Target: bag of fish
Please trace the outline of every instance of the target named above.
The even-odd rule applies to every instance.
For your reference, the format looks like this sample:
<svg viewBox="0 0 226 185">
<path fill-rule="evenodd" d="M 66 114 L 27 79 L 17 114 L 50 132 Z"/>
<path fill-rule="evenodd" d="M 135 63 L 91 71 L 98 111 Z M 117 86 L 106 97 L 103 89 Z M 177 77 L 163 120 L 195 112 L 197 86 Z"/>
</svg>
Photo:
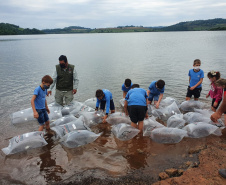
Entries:
<svg viewBox="0 0 226 185">
<path fill-rule="evenodd" d="M 88 99 L 83 103 L 89 107 L 93 108 L 94 110 L 96 108 L 96 104 L 97 100 L 96 98 L 92 98 Z"/>
<path fill-rule="evenodd" d="M 95 109 L 88 106 L 83 103 L 78 102 L 78 103 L 74 110 L 69 113 L 72 114 L 77 117 L 79 117 L 80 116 L 82 112 L 94 112 L 95 110 Z"/>
<path fill-rule="evenodd" d="M 96 111 L 94 112 L 82 112 L 81 115 L 82 116 L 84 117 L 85 124 L 89 127 L 96 125 L 97 125 L 97 124 L 102 122 L 102 118 L 104 117 L 105 113 L 102 111 Z"/>
<path fill-rule="evenodd" d="M 211 134 L 215 135 L 220 136 L 222 135 L 221 130 L 221 129 L 216 126 L 206 123 L 200 122 L 196 122 L 198 123 L 191 123 L 187 125 L 182 129 L 186 131 L 187 131 L 188 135 L 188 137 L 195 138 L 199 138 L 209 136 Z"/>
<path fill-rule="evenodd" d="M 86 130 L 75 130 L 75 131 L 68 133 L 64 136 L 62 138 L 60 141 L 63 145 L 69 148 L 74 148 L 94 142 L 101 134 L 102 133 L 96 134 L 93 132 Z"/>
<path fill-rule="evenodd" d="M 50 123 L 50 127 L 52 127 L 62 125 L 70 122 L 73 121 L 78 120 L 76 119 L 79 119 L 74 116 L 70 114 L 68 115 L 67 115 L 54 121 L 55 122 Z"/>
<path fill-rule="evenodd" d="M 137 129 L 126 123 L 119 123 L 121 124 L 113 125 L 111 130 L 114 136 L 117 138 L 122 141 L 126 141 L 131 139 L 137 135 L 137 134 L 141 131 Z"/>
<path fill-rule="evenodd" d="M 187 137 L 187 132 L 184 130 L 176 128 L 172 128 L 164 127 L 162 128 L 158 128 L 154 129 L 151 133 L 151 139 L 156 142 L 159 143 L 169 143 L 167 144 L 179 143 L 186 135 Z"/>
<path fill-rule="evenodd" d="M 177 115 L 172 115 L 167 121 L 167 127 L 178 128 L 180 129 L 183 128 L 186 122 L 183 118 L 183 114 L 175 114 Z"/>
<path fill-rule="evenodd" d="M 131 120 L 130 120 L 129 116 L 128 116 L 124 113 L 120 112 L 116 112 L 114 113 L 109 115 L 107 119 L 106 120 L 107 122 L 114 125 L 115 124 L 124 123 L 131 124 Z"/>
<path fill-rule="evenodd" d="M 163 108 L 168 106 L 175 102 L 178 106 L 179 104 L 179 102 L 175 99 L 171 97 L 166 97 L 166 98 L 161 100 L 160 105 L 160 107 L 164 107 Z"/>
<path fill-rule="evenodd" d="M 149 118 L 144 120 L 143 129 L 143 136 L 149 136 L 151 135 L 151 131 L 157 128 L 159 128 L 166 127 L 160 123 L 156 121 L 155 116 L 154 118 L 153 116 Z"/>
<path fill-rule="evenodd" d="M 62 115 L 61 111 L 63 107 L 55 102 L 50 104 L 49 103 L 48 107 L 50 111 L 50 114 L 48 114 L 50 122 L 51 121 L 58 119 L 62 117 Z"/>
<path fill-rule="evenodd" d="M 124 107 L 125 99 L 125 98 L 121 99 L 120 98 L 119 102 L 122 107 Z"/>
<path fill-rule="evenodd" d="M 15 112 L 10 115 L 11 121 L 12 124 L 15 125 L 20 123 L 24 123 L 32 120 L 36 120 L 35 119 L 33 115 L 33 111 L 32 108 L 27 108 L 29 109 L 25 109 L 20 111 Z"/>
<path fill-rule="evenodd" d="M 71 112 L 79 107 L 80 107 L 84 104 L 82 103 L 77 101 L 73 101 L 67 105 L 65 105 L 62 109 L 62 115 L 69 115 Z"/>
<path fill-rule="evenodd" d="M 205 105 L 205 104 L 199 101 L 189 100 L 190 101 L 185 101 L 181 103 L 180 108 L 182 111 L 187 112 L 193 112 L 195 108 L 196 109 L 203 109 Z"/>
<path fill-rule="evenodd" d="M 63 125 L 56 126 L 51 128 L 57 135 L 57 138 L 61 138 L 68 133 L 72 132 L 76 130 L 89 130 L 91 129 L 87 126 L 86 125 L 84 121 L 84 117 L 82 116 L 81 116 L 77 119 L 78 120 L 72 121 Z"/>
<path fill-rule="evenodd" d="M 16 136 L 9 140 L 9 143 L 8 147 L 2 149 L 3 152 L 7 155 L 13 154 L 25 151 L 29 149 L 36 148 L 44 146 L 48 144 L 43 137 L 43 132 L 39 131 L 34 132 L 27 133 L 20 135 Z"/>
</svg>

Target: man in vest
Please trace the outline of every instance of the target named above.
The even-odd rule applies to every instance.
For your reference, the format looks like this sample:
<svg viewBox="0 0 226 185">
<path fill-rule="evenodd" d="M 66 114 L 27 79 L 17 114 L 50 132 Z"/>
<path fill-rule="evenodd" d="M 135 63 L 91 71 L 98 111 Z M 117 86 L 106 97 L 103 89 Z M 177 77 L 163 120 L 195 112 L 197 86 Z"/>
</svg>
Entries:
<svg viewBox="0 0 226 185">
<path fill-rule="evenodd" d="M 58 104 L 63 105 L 63 101 L 65 98 L 65 103 L 66 105 L 70 103 L 73 99 L 73 95 L 76 94 L 78 86 L 79 81 L 77 77 L 77 73 L 75 69 L 74 70 L 74 65 L 68 64 L 67 57 L 63 55 L 62 54 L 59 58 L 59 63 L 60 64 L 56 65 L 56 70 L 53 75 L 53 82 L 51 86 L 50 85 L 50 90 L 47 95 L 52 94 L 52 90 L 56 83 L 56 85 L 55 100 Z"/>
</svg>

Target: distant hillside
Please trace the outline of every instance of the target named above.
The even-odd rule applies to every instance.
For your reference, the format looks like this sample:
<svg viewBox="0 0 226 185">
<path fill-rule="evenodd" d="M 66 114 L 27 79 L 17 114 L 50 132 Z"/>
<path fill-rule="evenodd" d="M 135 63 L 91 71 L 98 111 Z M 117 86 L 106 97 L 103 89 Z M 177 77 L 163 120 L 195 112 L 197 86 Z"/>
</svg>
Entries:
<svg viewBox="0 0 226 185">
<path fill-rule="evenodd" d="M 0 23 L 0 35 L 18 35 L 33 34 L 43 34 L 45 33 L 39 30 L 34 28 L 32 29 L 25 28 L 27 29 L 21 28 L 18 26 L 12 24 L 4 23 Z"/>
<path fill-rule="evenodd" d="M 44 33 L 49 34 L 57 34 L 72 33 L 87 33 L 92 30 L 89 28 L 82 27 L 78 26 L 69 26 L 71 27 L 66 27 L 62 29 L 61 28 L 51 29 L 46 29 L 42 30 Z"/>
<path fill-rule="evenodd" d="M 163 31 L 201 31 L 208 30 L 206 31 L 213 30 L 226 30 L 226 19 L 217 18 L 215 19 L 203 20 L 189 21 L 185 22 L 181 22 L 177 24 L 158 29 L 156 30 Z"/>
</svg>

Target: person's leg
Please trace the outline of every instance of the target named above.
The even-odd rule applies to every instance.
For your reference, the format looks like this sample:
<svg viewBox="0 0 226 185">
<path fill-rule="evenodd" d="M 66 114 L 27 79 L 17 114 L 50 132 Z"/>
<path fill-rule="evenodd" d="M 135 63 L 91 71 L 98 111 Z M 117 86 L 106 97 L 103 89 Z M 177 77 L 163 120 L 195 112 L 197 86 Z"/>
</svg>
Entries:
<svg viewBox="0 0 226 185">
<path fill-rule="evenodd" d="M 64 97 L 63 92 L 60 91 L 56 89 L 55 95 L 55 99 L 56 103 L 57 103 L 63 106 L 63 95 Z"/>
<path fill-rule="evenodd" d="M 38 131 L 43 131 L 44 127 L 44 125 L 40 125 Z"/>
<path fill-rule="evenodd" d="M 110 107 L 111 113 L 115 113 L 115 108 L 113 99 L 111 100 L 110 101 Z"/>
<path fill-rule="evenodd" d="M 138 128 L 137 124 L 133 122 L 131 122 L 131 126 L 135 127 L 133 128 Z"/>
<path fill-rule="evenodd" d="M 143 132 L 143 121 L 139 121 L 138 124 L 138 129 L 141 131 L 139 132 Z"/>
<path fill-rule="evenodd" d="M 189 101 L 191 99 L 192 95 L 192 91 L 190 90 L 190 86 L 188 86 L 187 91 L 186 97 L 186 101 Z"/>
<path fill-rule="evenodd" d="M 199 98 L 201 94 L 202 88 L 195 88 L 193 91 L 194 96 L 194 100 L 197 101 L 198 101 Z"/>
<path fill-rule="evenodd" d="M 151 104 L 153 100 L 153 96 L 150 92 L 148 99 L 148 104 Z"/>
<path fill-rule="evenodd" d="M 66 105 L 70 104 L 73 100 L 74 96 L 73 95 L 73 91 L 69 91 L 64 94 L 65 99 L 65 103 Z"/>
<path fill-rule="evenodd" d="M 226 113 L 224 113 L 224 118 L 225 126 L 226 128 Z"/>
<path fill-rule="evenodd" d="M 47 131 L 50 130 L 50 121 L 48 120 L 49 121 L 45 122 L 46 129 Z"/>
</svg>

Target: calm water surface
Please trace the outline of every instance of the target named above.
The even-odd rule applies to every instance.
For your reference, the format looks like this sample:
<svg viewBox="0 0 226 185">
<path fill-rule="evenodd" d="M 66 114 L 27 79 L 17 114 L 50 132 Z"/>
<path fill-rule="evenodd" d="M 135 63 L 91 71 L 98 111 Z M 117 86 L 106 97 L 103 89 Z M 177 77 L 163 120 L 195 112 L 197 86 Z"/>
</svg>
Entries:
<svg viewBox="0 0 226 185">
<path fill-rule="evenodd" d="M 164 97 L 170 96 L 182 101 L 184 100 L 188 83 L 188 72 L 192 67 L 194 59 L 199 58 L 202 62 L 201 67 L 205 73 L 202 94 L 200 100 L 209 104 L 211 100 L 206 100 L 205 96 L 209 89 L 209 81 L 206 77 L 207 72 L 211 70 L 219 70 L 224 78 L 226 78 L 226 57 L 225 52 L 226 32 L 183 32 L 149 33 L 83 34 L 53 35 L 0 36 L 0 122 L 1 126 L 0 133 L 0 148 L 8 146 L 8 139 L 17 135 L 33 131 L 38 129 L 38 124 L 33 122 L 15 127 L 10 125 L 9 114 L 29 107 L 34 88 L 39 85 L 43 76 L 47 74 L 52 75 L 60 55 L 66 55 L 70 64 L 74 64 L 80 80 L 78 92 L 75 96 L 75 100 L 83 102 L 87 99 L 95 96 L 95 91 L 100 88 L 105 88 L 111 90 L 116 105 L 116 109 L 121 111 L 119 101 L 122 97 L 121 86 L 125 78 L 130 78 L 133 83 L 139 83 L 142 88 L 147 89 L 153 80 L 164 79 L 166 84 Z M 188 140 L 184 139 L 181 143 L 174 145 L 164 145 L 153 143 L 149 138 L 142 138 L 136 141 L 120 142 L 112 136 L 109 125 L 101 125 L 95 129 L 105 133 L 93 143 L 76 149 L 67 149 L 49 138 L 47 147 L 7 157 L 0 151 L 0 176 L 4 179 L 10 179 L 31 184 L 42 184 L 61 181 L 70 177 L 74 174 L 83 172 L 90 169 L 97 169 L 109 175 L 118 176 L 127 174 L 132 170 L 142 169 L 149 172 L 158 167 L 160 162 L 169 157 L 174 159 L 185 152 L 184 146 Z M 54 96 L 46 98 L 49 104 L 53 101 Z M 141 154 L 137 153 L 138 148 L 146 152 Z M 168 156 L 163 154 L 170 150 Z"/>
</svg>

